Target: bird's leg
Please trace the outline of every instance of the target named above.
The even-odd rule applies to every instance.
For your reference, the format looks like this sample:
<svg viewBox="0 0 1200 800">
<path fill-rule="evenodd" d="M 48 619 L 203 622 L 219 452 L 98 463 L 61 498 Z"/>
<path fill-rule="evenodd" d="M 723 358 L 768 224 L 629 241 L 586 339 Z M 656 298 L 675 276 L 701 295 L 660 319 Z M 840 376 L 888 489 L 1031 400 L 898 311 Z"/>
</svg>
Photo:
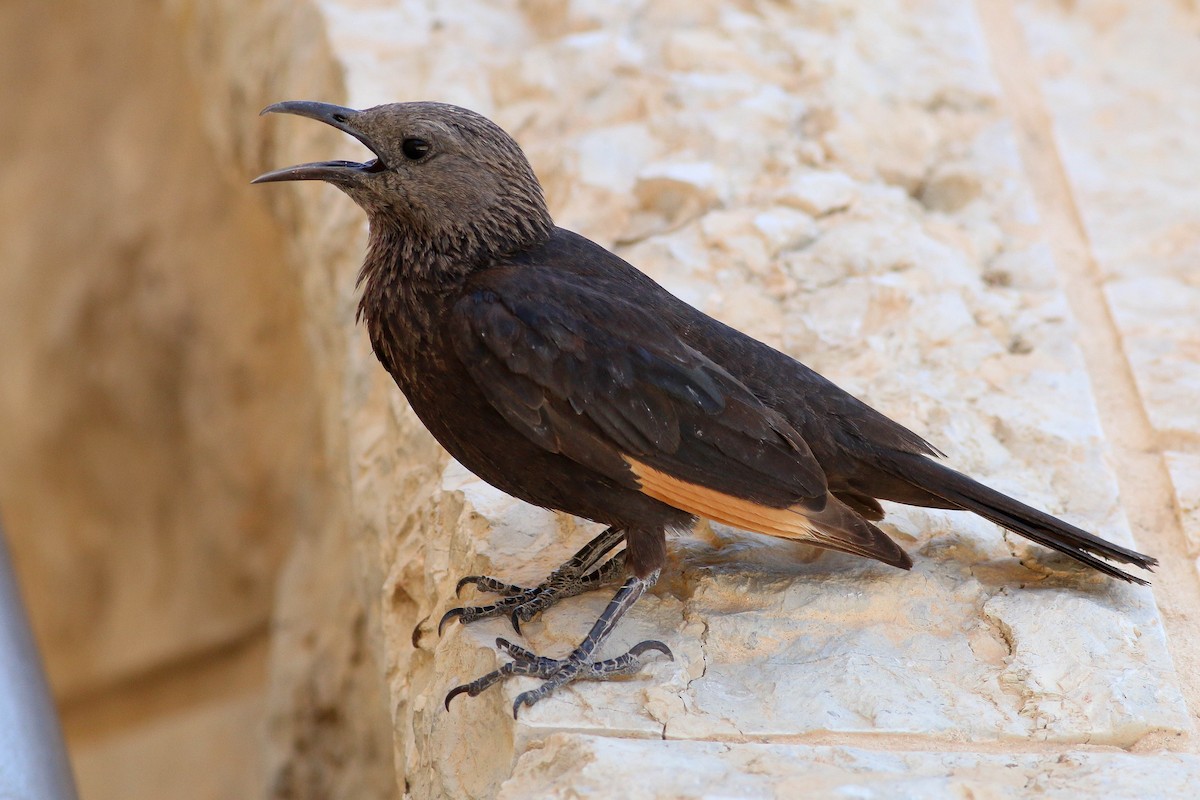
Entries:
<svg viewBox="0 0 1200 800">
<path fill-rule="evenodd" d="M 613 583 L 623 574 L 624 560 L 622 553 L 596 566 L 602 559 L 624 540 L 624 529 L 610 527 L 599 534 L 556 570 L 540 585 L 528 588 L 505 583 L 489 576 L 468 576 L 461 579 L 456 586 L 456 595 L 465 585 L 474 584 L 478 589 L 502 595 L 497 602 L 486 605 L 450 609 L 442 618 L 438 625 L 439 636 L 449 620 L 456 618 L 463 624 L 508 613 L 514 629 L 520 633 L 520 622 L 526 622 L 561 599 L 577 595 L 589 590 Z"/>
<path fill-rule="evenodd" d="M 604 680 L 637 672 L 642 666 L 641 656 L 648 651 L 658 651 L 673 659 L 670 649 L 662 642 L 655 640 L 642 641 L 620 657 L 595 661 L 593 654 L 608 637 L 618 621 L 656 581 L 659 575 L 657 570 L 646 578 L 629 577 L 610 602 L 581 643 L 562 660 L 543 657 L 500 638 L 495 643 L 514 660 L 469 683 L 455 687 L 446 695 L 445 704 L 448 711 L 452 698 L 463 693 L 476 696 L 492 685 L 510 676 L 519 675 L 539 677 L 545 679 L 538 688 L 519 694 L 513 706 L 514 719 L 522 705 L 531 706 L 561 686 L 577 680 Z"/>
</svg>

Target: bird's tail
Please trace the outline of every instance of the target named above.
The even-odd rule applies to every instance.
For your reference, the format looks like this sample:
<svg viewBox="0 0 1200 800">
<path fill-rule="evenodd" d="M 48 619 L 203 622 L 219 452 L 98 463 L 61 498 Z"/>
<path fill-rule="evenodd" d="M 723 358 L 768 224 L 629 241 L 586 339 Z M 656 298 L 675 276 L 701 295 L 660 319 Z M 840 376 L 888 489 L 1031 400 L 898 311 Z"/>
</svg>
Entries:
<svg viewBox="0 0 1200 800">
<path fill-rule="evenodd" d="M 968 510 L 1044 546 L 1054 549 L 1105 574 L 1136 584 L 1148 585 L 1148 581 L 1129 574 L 1108 561 L 1130 564 L 1149 570 L 1157 564 L 1157 559 L 1120 546 L 1022 503 L 926 457 L 910 456 L 897 460 L 897 475 L 961 509 Z"/>
</svg>

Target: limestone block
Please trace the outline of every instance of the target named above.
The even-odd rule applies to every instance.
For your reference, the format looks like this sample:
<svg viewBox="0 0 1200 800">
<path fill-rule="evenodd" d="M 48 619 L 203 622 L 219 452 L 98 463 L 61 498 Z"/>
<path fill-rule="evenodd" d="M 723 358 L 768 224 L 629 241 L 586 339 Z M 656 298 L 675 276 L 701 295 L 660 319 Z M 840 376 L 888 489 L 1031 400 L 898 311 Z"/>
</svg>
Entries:
<svg viewBox="0 0 1200 800">
<path fill-rule="evenodd" d="M 965 752 L 887 751 L 849 747 L 707 742 L 635 741 L 562 732 L 547 739 L 543 746 L 524 755 L 498 795 L 501 800 L 516 800 L 532 796 L 551 798 L 585 797 L 648 800 L 652 798 L 795 797 L 916 798 L 951 797 L 1026 798 L 1032 795 L 1066 800 L 1083 796 L 1136 799 L 1186 797 L 1200 778 L 1200 757 L 1166 754 L 1142 757 L 1096 750 L 1043 753 L 990 754 Z"/>
<path fill-rule="evenodd" d="M 1148 274 L 1138 277 L 1116 278 L 1106 285 L 1106 295 L 1110 303 L 1152 424 L 1160 431 L 1190 433 L 1200 432 L 1200 416 L 1197 412 L 1195 400 L 1200 394 L 1200 325 L 1190 325 L 1183 321 L 1200 320 L 1200 271 L 1191 266 L 1175 275 L 1154 275 L 1152 265 L 1146 265 Z M 1200 257 L 1200 245 L 1195 253 Z"/>
<path fill-rule="evenodd" d="M 1180 452 L 1166 452 L 1166 459 L 1174 490 L 1182 516 L 1183 528 L 1188 540 L 1191 556 L 1200 555 L 1200 455 Z"/>
<path fill-rule="evenodd" d="M 1108 603 L 1085 603 L 1049 590 L 1000 589 L 983 602 L 983 618 L 976 616 L 974 590 L 988 594 L 986 570 L 935 570 L 923 566 L 912 576 L 877 576 L 873 567 L 831 571 L 827 558 L 798 568 L 793 578 L 738 572 L 701 574 L 685 614 L 690 619 L 705 620 L 703 676 L 690 682 L 683 696 L 683 712 L 666 717 L 665 735 L 670 738 L 700 738 L 784 736 L 796 730 L 920 733 L 952 733 L 972 739 L 1033 738 L 1130 743 L 1155 728 L 1186 729 L 1189 725 L 1172 678 L 1144 677 L 1145 663 L 1169 663 L 1160 632 L 1151 633 L 1152 643 L 1136 641 L 1145 630 L 1156 630 L 1154 609 L 1142 600 L 1142 626 L 1128 618 L 1126 598 L 1118 610 Z M 1063 658 L 1062 641 L 1084 641 Z M 1072 630 L 1077 619 L 1088 619 L 1085 631 Z M 1123 631 L 1126 650 L 1112 646 Z M 979 573 L 984 587 L 976 586 L 969 572 Z M 1080 669 L 1078 660 L 1105 666 Z M 767 598 L 747 608 L 746 597 Z"/>
<path fill-rule="evenodd" d="M 414 701 L 427 712 L 414 726 L 430 725 L 442 747 L 411 770 L 421 776 L 429 765 L 438 771 L 442 790 L 481 789 L 503 776 L 504 759 L 469 785 L 461 754 L 477 749 L 497 756 L 490 738 L 495 725 L 512 729 L 506 751 L 515 755 L 555 731 L 607 730 L 608 735 L 677 739 L 772 739 L 810 732 L 937 734 L 975 741 L 1042 740 L 1130 745 L 1152 732 L 1190 730 L 1150 593 L 1079 575 L 1018 579 L 1007 559 L 941 525 L 940 531 L 919 548 L 917 568 L 906 574 L 835 553 L 815 560 L 799 546 L 720 527 L 673 540 L 671 570 L 657 589 L 638 605 L 613 636 L 612 655 L 646 638 L 660 638 L 674 649 L 675 662 L 660 662 L 629 681 L 575 685 L 523 714 L 514 726 L 508 717 L 512 702 L 531 682 L 513 681 L 478 699 L 459 699 L 447 717 L 439 706 L 444 691 L 494 666 L 494 637 L 502 635 L 547 655 L 570 650 L 608 600 L 605 591 L 566 601 L 515 635 L 504 620 L 475 623 L 435 644 L 428 693 Z M 442 483 L 457 508 L 446 567 L 438 566 L 433 591 L 450 605 L 455 575 L 483 573 L 527 583 L 539 580 L 593 533 L 506 497 L 453 464 Z M 937 526 L 933 512 L 921 512 L 921 527 Z M 544 560 L 529 564 L 528 553 L 546 553 Z"/>
<path fill-rule="evenodd" d="M 1037 63 L 1047 103 L 1054 109 L 1053 120 L 1059 148 L 1095 258 L 1107 284 L 1107 294 L 1152 425 L 1162 432 L 1194 433 L 1200 429 L 1200 411 L 1195 400 L 1200 393 L 1200 308 L 1200 224 L 1200 140 L 1183 132 L 1200 128 L 1200 90 L 1194 78 L 1200 68 L 1200 49 L 1195 46 L 1194 30 L 1200 11 L 1186 4 L 1155 4 L 1136 10 L 1116 3 L 1082 2 L 1067 9 L 1054 3 L 1029 1 L 1018 4 L 1024 32 Z"/>
</svg>

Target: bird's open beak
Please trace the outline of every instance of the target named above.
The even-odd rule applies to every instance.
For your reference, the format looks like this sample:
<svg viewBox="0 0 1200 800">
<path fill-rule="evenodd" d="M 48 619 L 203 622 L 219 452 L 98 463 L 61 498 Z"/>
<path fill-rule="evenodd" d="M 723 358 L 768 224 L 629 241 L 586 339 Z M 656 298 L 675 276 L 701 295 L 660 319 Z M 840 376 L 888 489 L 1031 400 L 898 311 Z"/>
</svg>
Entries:
<svg viewBox="0 0 1200 800">
<path fill-rule="evenodd" d="M 386 166 L 378 156 L 377 148 L 355 124 L 359 111 L 331 104 L 312 101 L 286 101 L 271 105 L 262 110 L 261 114 L 276 113 L 287 113 L 316 119 L 353 136 L 376 154 L 376 159 L 363 163 L 343 160 L 307 163 L 268 172 L 255 178 L 252 183 L 259 183 L 300 180 L 321 180 L 335 182 L 343 182 L 356 179 L 362 175 L 382 171 Z"/>
</svg>

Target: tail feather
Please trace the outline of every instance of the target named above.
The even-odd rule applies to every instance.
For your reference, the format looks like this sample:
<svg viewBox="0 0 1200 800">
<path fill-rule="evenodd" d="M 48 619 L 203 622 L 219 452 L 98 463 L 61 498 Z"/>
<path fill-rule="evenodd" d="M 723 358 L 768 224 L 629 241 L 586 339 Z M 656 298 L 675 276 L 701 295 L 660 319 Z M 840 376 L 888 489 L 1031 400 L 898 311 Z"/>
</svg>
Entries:
<svg viewBox="0 0 1200 800">
<path fill-rule="evenodd" d="M 830 496 L 823 511 L 815 513 L 810 511 L 805 513 L 808 535 L 797 539 L 822 547 L 878 560 L 888 565 L 907 570 L 912 568 L 913 562 L 906 552 L 885 533 L 836 497 Z"/>
<path fill-rule="evenodd" d="M 1105 574 L 1136 584 L 1148 585 L 1148 581 L 1130 574 L 1108 562 L 1131 564 L 1150 571 L 1157 563 L 1157 559 L 1113 543 L 1022 503 L 928 458 L 914 456 L 898 465 L 898 475 L 963 510 L 968 510 L 1044 546 L 1054 549 Z"/>
</svg>

